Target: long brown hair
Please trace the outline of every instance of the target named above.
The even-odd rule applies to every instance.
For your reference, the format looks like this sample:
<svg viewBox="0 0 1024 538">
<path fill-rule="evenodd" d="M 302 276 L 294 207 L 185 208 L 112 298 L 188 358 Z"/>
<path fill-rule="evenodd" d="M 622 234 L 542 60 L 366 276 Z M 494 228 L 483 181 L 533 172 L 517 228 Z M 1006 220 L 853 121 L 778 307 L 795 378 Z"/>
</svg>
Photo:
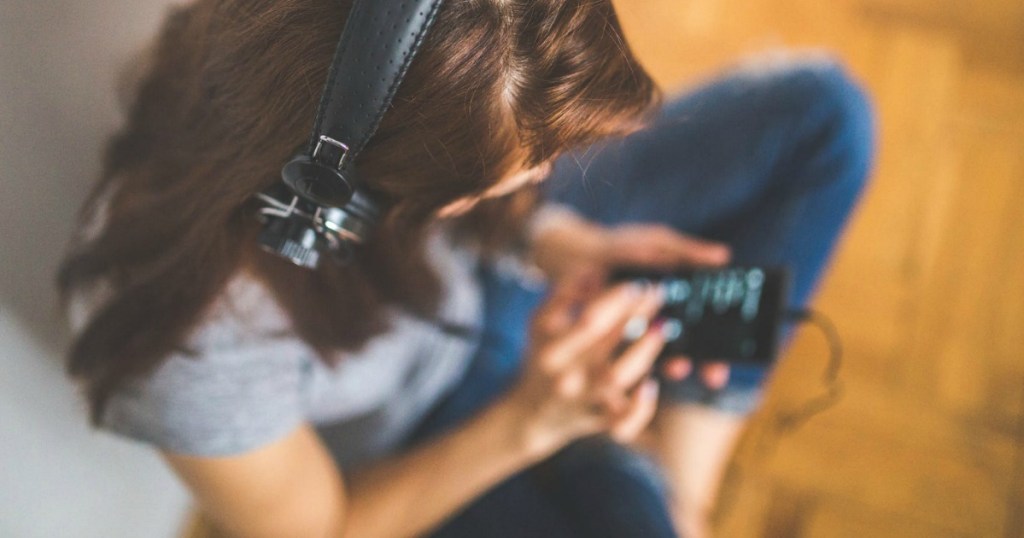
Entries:
<svg viewBox="0 0 1024 538">
<path fill-rule="evenodd" d="M 235 272 L 246 269 L 266 284 L 291 318 L 296 333 L 319 350 L 355 349 L 388 327 L 382 307 L 393 304 L 429 316 L 439 300 L 439 283 L 424 256 L 426 230 L 438 209 L 462 196 L 482 194 L 511 170 L 548 161 L 569 148 L 636 128 L 658 96 L 652 82 L 628 51 L 610 0 L 448 0 L 379 130 L 361 157 L 362 175 L 389 208 L 373 239 L 350 267 L 325 264 L 316 271 L 301 270 L 262 252 L 256 246 L 253 195 L 276 182 L 282 163 L 306 141 L 326 72 L 352 0 L 198 0 L 170 12 L 131 101 L 126 126 L 110 141 L 101 175 L 83 211 L 83 218 L 105 200 L 105 225 L 94 238 L 81 238 L 60 267 L 58 282 L 65 303 L 76 289 L 102 281 L 116 291 L 90 318 L 68 353 L 69 373 L 84 384 L 96 421 L 108 396 L 127 378 L 150 372 L 178 349 Z M 519 229 L 537 194 L 528 188 L 503 199 L 485 202 L 462 222 L 479 244 L 498 247 Z"/>
</svg>

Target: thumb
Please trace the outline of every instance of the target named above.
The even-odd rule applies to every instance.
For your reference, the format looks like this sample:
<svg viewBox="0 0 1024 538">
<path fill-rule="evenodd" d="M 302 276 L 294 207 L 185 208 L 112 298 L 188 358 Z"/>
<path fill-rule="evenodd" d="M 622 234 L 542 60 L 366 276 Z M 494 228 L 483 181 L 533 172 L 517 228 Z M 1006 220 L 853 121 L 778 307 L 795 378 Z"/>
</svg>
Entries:
<svg viewBox="0 0 1024 538">
<path fill-rule="evenodd" d="M 554 282 L 545 301 L 537 310 L 534 315 L 533 328 L 537 336 L 546 337 L 557 335 L 572 326 L 577 312 L 581 305 L 601 289 L 603 281 L 601 274 L 597 270 L 589 269 L 577 269 L 567 273 Z"/>
<path fill-rule="evenodd" d="M 667 247 L 685 261 L 693 264 L 717 266 L 727 264 L 731 257 L 731 250 L 727 245 L 682 234 L 676 234 L 671 240 L 671 245 Z"/>
<path fill-rule="evenodd" d="M 660 225 L 630 225 L 614 230 L 609 259 L 612 265 L 637 265 L 643 267 L 671 269 L 684 265 L 719 266 L 728 263 L 732 253 L 727 245 L 686 235 L 666 226 Z"/>
</svg>

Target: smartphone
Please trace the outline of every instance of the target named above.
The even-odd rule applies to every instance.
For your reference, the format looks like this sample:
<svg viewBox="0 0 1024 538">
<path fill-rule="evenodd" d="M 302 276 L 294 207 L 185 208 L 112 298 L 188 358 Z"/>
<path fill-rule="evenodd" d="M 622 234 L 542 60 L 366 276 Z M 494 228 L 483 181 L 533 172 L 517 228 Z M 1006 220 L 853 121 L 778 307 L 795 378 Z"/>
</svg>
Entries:
<svg viewBox="0 0 1024 538">
<path fill-rule="evenodd" d="M 790 272 L 784 268 L 746 267 L 729 267 L 710 269 L 684 269 L 667 273 L 658 273 L 645 270 L 625 270 L 617 272 L 612 279 L 616 281 L 631 280 L 661 282 L 666 288 L 666 303 L 659 315 L 666 320 L 664 326 L 668 342 L 661 358 L 683 355 L 697 362 L 717 361 L 767 365 L 774 361 L 778 353 L 790 283 Z"/>
</svg>

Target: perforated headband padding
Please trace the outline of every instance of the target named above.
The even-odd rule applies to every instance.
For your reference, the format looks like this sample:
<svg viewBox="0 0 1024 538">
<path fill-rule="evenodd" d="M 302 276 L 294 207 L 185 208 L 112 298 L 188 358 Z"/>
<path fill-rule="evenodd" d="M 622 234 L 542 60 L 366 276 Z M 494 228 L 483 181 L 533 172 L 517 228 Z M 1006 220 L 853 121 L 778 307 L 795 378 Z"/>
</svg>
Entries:
<svg viewBox="0 0 1024 538">
<path fill-rule="evenodd" d="M 419 50 L 444 0 L 355 0 L 334 58 L 324 93 L 319 106 L 309 149 L 310 156 L 321 136 L 327 136 L 349 146 L 345 161 L 349 167 L 362 151 L 377 129 L 384 114 L 389 107 L 413 59 Z"/>
</svg>

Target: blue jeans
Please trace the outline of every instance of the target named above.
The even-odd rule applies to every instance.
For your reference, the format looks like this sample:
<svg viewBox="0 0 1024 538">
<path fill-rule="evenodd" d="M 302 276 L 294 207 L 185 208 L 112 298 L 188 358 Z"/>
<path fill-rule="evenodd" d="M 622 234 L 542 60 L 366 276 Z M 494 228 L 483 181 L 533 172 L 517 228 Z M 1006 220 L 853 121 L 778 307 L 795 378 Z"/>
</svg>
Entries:
<svg viewBox="0 0 1024 538">
<path fill-rule="evenodd" d="M 549 182 L 549 199 L 572 206 L 586 218 L 608 225 L 630 222 L 660 222 L 692 235 L 725 242 L 733 248 L 733 263 L 790 267 L 794 277 L 789 304 L 805 305 L 812 293 L 869 173 L 873 152 L 872 114 L 865 96 L 838 65 L 826 60 L 792 62 L 768 68 L 741 68 L 668 103 L 650 128 L 623 139 L 602 143 L 560 159 Z M 667 509 L 667 489 L 654 465 L 638 454 L 600 437 L 576 442 L 546 461 L 514 476 L 473 502 L 433 534 L 435 538 L 490 537 L 675 537 Z M 459 423 L 504 392 L 518 377 L 529 317 L 545 293 L 487 266 L 480 270 L 486 298 L 485 335 L 464 382 L 430 414 L 411 442 L 419 441 Z M 725 390 L 708 390 L 696 378 L 662 387 L 663 398 L 712 406 L 729 412 L 748 413 L 755 405 L 766 370 L 758 367 L 735 367 Z"/>
</svg>

